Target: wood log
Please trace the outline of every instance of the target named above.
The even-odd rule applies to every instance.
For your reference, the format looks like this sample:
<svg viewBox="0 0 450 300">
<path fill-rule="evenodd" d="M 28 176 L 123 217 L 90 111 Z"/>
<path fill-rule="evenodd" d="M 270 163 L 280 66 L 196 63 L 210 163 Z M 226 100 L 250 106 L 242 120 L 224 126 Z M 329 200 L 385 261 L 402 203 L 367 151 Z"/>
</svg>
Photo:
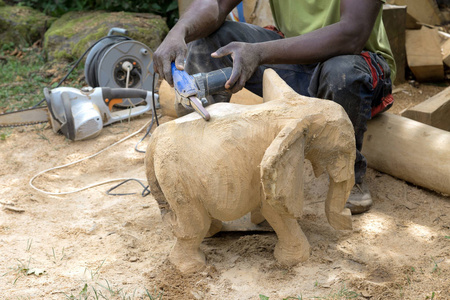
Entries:
<svg viewBox="0 0 450 300">
<path fill-rule="evenodd" d="M 439 192 L 450 195 L 450 133 L 416 121 L 396 115 L 388 113 L 383 113 L 368 122 L 368 129 L 365 134 L 362 153 L 366 158 L 370 167 L 393 176 L 423 187 Z"/>
<path fill-rule="evenodd" d="M 434 127 L 438 128 L 443 130 L 450 131 L 450 87 L 423 102 L 403 112 L 402 115 L 403 116 Z"/>
<path fill-rule="evenodd" d="M 159 93 L 159 99 L 161 110 L 162 115 L 171 117 L 176 118 L 177 116 L 175 108 L 175 90 L 166 82 L 168 81 L 163 80 L 160 85 L 158 93 Z"/>
<path fill-rule="evenodd" d="M 424 27 L 419 30 L 406 30 L 406 54 L 409 67 L 418 81 L 424 81 L 443 80 L 444 76 L 444 68 L 443 66 L 439 34 L 437 29 L 431 29 Z"/>
</svg>

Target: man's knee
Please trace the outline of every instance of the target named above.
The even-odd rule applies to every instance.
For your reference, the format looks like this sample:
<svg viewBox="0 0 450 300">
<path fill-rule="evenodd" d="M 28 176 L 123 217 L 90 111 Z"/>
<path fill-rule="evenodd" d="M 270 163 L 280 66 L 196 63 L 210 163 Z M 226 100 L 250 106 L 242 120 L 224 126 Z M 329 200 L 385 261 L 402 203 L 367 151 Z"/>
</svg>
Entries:
<svg viewBox="0 0 450 300">
<path fill-rule="evenodd" d="M 341 56 L 337 56 L 329 59 L 321 64 L 320 75 L 320 82 L 327 83 L 328 88 L 333 90 L 334 94 L 343 90 L 347 90 L 356 85 L 359 86 L 362 84 L 369 84 L 370 80 L 370 70 L 362 57 L 358 55 L 345 55 Z"/>
</svg>

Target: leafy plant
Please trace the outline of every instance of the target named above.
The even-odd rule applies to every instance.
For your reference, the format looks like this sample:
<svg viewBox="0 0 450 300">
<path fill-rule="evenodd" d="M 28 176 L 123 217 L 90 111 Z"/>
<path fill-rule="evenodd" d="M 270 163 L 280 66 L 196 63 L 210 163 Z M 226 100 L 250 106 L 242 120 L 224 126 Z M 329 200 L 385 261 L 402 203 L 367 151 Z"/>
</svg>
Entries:
<svg viewBox="0 0 450 300">
<path fill-rule="evenodd" d="M 169 27 L 172 27 L 175 23 L 178 17 L 178 0 L 173 0 L 169 1 L 165 0 L 130 0 L 126 1 L 112 0 L 61 0 L 57 1 L 49 0 L 15 0 L 14 2 L 19 5 L 32 7 L 52 16 L 58 17 L 70 11 L 96 10 L 115 11 L 140 12 L 149 12 L 154 13 L 166 18 Z"/>
<path fill-rule="evenodd" d="M 426 299 L 427 300 L 428 299 L 433 300 L 435 297 L 435 293 L 433 290 L 431 297 L 430 296 L 426 296 L 425 300 Z"/>
<path fill-rule="evenodd" d="M 358 298 L 359 294 L 357 292 L 353 291 L 347 289 L 345 285 L 343 286 L 342 286 L 340 290 L 336 292 L 331 292 L 328 296 L 324 297 L 312 297 L 315 299 L 354 299 Z"/>
<path fill-rule="evenodd" d="M 115 299 L 132 300 L 143 299 L 154 300 L 162 300 L 163 292 L 157 293 L 156 289 L 155 292 L 156 296 L 152 295 L 146 288 L 145 291 L 146 293 L 143 298 L 139 297 L 139 298 L 135 295 L 136 289 L 131 296 L 122 290 L 124 289 L 115 290 L 112 288 L 106 279 L 107 286 L 96 283 L 100 288 L 96 288 L 86 282 L 80 292 L 76 295 L 72 294 L 69 295 L 65 294 L 67 300 L 71 300 L 106 299 Z"/>
<path fill-rule="evenodd" d="M 10 136 L 12 132 L 11 128 L 0 128 L 0 141 L 4 141 L 5 140 Z"/>
<path fill-rule="evenodd" d="M 20 50 L 6 51 L 0 51 L 0 55 L 6 58 L 5 62 L 1 64 L 0 71 L 0 113 L 8 112 L 32 107 L 38 103 L 44 98 L 43 91 L 44 87 L 54 88 L 59 80 L 64 75 L 68 72 L 70 66 L 50 66 L 46 65 L 42 50 L 35 48 L 25 48 Z M 83 69 L 79 65 L 67 79 L 65 84 L 71 84 L 71 86 L 77 87 L 77 78 L 83 73 Z M 4 139 L 8 137 L 8 132 L 0 133 L 0 139 Z M 11 55 L 15 52 L 19 52 L 23 55 Z"/>
</svg>

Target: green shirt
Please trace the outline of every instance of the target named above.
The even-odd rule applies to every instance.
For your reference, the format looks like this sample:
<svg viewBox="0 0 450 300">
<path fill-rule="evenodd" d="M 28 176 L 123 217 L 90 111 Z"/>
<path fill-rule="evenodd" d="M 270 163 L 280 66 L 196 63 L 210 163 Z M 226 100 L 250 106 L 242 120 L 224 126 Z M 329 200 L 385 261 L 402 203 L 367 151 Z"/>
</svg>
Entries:
<svg viewBox="0 0 450 300">
<path fill-rule="evenodd" d="M 272 12 L 277 28 L 283 32 L 287 38 L 292 37 L 307 33 L 326 26 L 336 23 L 340 20 L 340 0 L 270 0 Z M 382 19 L 382 8 L 379 13 L 368 41 L 365 46 L 365 50 L 382 55 L 389 65 L 391 69 L 391 78 L 393 82 L 396 74 L 396 66 Z M 379 0 L 385 3 L 385 0 Z"/>
</svg>

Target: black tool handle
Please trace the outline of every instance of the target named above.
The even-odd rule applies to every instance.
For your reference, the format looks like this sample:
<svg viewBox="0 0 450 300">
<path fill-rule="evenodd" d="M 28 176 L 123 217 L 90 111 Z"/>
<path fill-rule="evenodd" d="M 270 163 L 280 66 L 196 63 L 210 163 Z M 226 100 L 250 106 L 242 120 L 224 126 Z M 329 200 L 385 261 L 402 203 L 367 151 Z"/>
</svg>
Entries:
<svg viewBox="0 0 450 300">
<path fill-rule="evenodd" d="M 130 88 L 129 89 L 123 88 L 114 88 L 102 87 L 103 98 L 105 99 L 128 98 L 137 98 L 146 99 L 147 95 L 147 91 L 146 90 Z"/>
<path fill-rule="evenodd" d="M 225 90 L 225 84 L 227 80 L 231 77 L 232 69 L 231 67 L 226 67 L 228 68 L 225 68 L 214 71 L 209 72 L 205 74 L 205 82 L 204 82 L 206 90 L 206 95 L 212 95 L 216 94 Z"/>
</svg>

